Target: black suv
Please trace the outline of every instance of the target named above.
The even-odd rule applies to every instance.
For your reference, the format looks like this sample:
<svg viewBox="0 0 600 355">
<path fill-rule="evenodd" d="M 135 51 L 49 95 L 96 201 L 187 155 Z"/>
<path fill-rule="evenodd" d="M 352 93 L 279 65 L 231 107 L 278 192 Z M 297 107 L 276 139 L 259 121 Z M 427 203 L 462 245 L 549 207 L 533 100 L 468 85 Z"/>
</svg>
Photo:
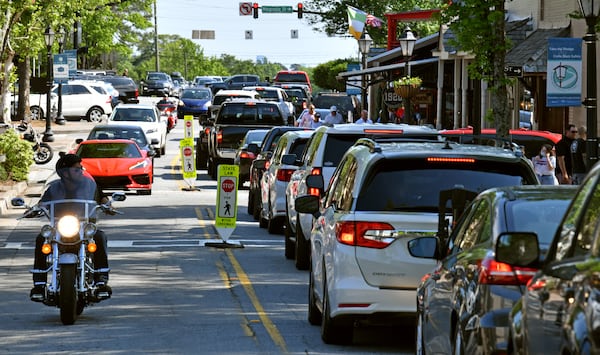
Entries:
<svg viewBox="0 0 600 355">
<path fill-rule="evenodd" d="M 118 99 L 119 103 L 139 103 L 139 94 L 138 87 L 134 80 L 128 77 L 122 76 L 104 76 L 101 80 L 112 84 L 112 85 L 119 93 Z"/>
<path fill-rule="evenodd" d="M 170 76 L 163 72 L 148 72 L 144 81 L 141 83 L 143 95 L 148 96 L 153 95 L 157 95 L 161 96 L 165 94 L 170 96 L 174 96 L 174 91 L 175 91 L 173 82 Z"/>
<path fill-rule="evenodd" d="M 360 117 L 361 104 L 359 99 L 354 95 L 349 95 L 345 93 L 319 93 L 312 101 L 313 105 L 317 108 L 330 109 L 331 106 L 336 106 L 339 113 L 341 113 L 344 119 L 344 122 L 347 122 L 348 116 L 348 112 L 352 113 L 353 122 Z M 325 117 L 322 117 L 323 120 Z"/>
</svg>

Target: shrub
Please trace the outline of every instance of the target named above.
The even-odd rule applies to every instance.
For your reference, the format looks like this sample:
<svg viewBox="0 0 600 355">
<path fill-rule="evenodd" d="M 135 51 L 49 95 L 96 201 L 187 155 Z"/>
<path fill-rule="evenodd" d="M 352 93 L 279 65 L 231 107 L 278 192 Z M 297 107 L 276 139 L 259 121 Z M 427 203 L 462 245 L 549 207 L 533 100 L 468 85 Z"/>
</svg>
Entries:
<svg viewBox="0 0 600 355">
<path fill-rule="evenodd" d="M 0 162 L 0 181 L 12 180 L 15 181 L 27 181 L 31 165 L 34 163 L 33 156 L 33 151 L 30 143 L 20 138 L 14 130 L 10 129 L 0 135 L 0 155 L 4 155 L 5 157 L 4 161 Z"/>
</svg>

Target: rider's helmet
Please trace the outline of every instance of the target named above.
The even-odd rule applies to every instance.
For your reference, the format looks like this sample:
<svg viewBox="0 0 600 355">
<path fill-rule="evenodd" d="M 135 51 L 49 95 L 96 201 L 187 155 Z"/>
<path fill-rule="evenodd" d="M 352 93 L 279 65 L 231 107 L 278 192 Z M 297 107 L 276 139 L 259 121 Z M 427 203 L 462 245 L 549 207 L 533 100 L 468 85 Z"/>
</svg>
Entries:
<svg viewBox="0 0 600 355">
<path fill-rule="evenodd" d="M 72 167 L 76 164 L 81 162 L 82 160 L 78 155 L 74 154 L 61 154 L 61 156 L 57 162 L 56 167 L 57 172 L 59 169 Z"/>
</svg>

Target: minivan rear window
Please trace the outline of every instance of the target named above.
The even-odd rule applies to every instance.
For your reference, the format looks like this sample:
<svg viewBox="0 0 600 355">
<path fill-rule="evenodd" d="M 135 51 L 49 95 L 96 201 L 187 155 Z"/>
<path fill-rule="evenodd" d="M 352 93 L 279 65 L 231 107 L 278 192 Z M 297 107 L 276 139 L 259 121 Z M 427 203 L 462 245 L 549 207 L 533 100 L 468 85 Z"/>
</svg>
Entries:
<svg viewBox="0 0 600 355">
<path fill-rule="evenodd" d="M 233 124 L 278 125 L 285 125 L 285 121 L 281 113 L 276 105 L 268 105 L 257 103 L 259 104 L 235 104 L 225 105 L 221 107 L 219 114 L 217 118 L 219 124 Z"/>
<path fill-rule="evenodd" d="M 459 187 L 478 193 L 493 187 L 536 184 L 527 180 L 529 175 L 525 167 L 519 164 L 494 161 L 476 161 L 472 163 L 427 163 L 424 158 L 407 160 L 384 160 L 371 170 L 358 196 L 356 210 L 369 211 L 391 211 L 438 212 L 439 192 Z"/>
</svg>

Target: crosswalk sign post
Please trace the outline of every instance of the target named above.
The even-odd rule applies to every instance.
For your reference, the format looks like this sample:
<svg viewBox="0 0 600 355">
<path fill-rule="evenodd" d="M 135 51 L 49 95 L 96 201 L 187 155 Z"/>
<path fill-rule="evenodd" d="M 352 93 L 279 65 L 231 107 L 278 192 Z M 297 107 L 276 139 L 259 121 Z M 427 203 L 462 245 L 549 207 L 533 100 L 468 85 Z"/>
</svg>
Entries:
<svg viewBox="0 0 600 355">
<path fill-rule="evenodd" d="M 194 143 L 192 138 L 186 138 L 181 140 L 180 141 L 180 150 L 182 167 L 183 179 L 188 185 L 191 190 L 194 186 L 194 183 L 197 177 L 194 154 Z"/>
<path fill-rule="evenodd" d="M 192 139 L 194 138 L 193 123 L 193 116 L 191 115 L 185 115 L 184 118 L 184 139 L 190 138 Z"/>
<path fill-rule="evenodd" d="M 236 165 L 227 165 L 223 164 L 218 166 L 217 184 L 217 195 L 215 219 L 215 228 L 223 241 L 226 243 L 236 227 L 237 211 L 237 199 L 239 172 L 239 167 Z"/>
</svg>

